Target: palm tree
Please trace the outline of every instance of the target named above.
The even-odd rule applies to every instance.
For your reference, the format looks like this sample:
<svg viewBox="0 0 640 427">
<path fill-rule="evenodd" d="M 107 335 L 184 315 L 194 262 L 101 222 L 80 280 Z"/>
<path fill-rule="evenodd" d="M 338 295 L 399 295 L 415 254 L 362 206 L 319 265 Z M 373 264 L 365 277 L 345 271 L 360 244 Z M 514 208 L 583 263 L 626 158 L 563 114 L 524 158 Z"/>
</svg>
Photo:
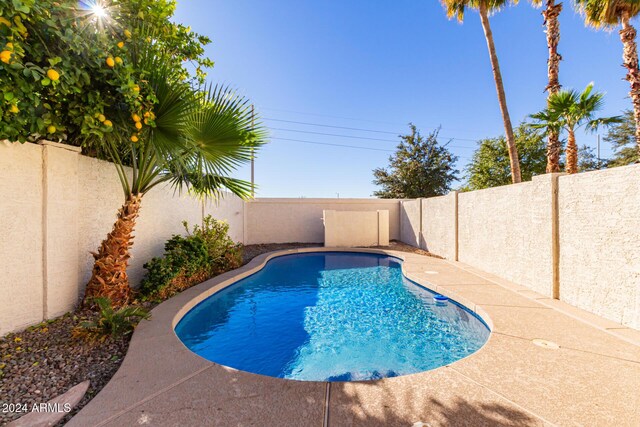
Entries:
<svg viewBox="0 0 640 427">
<path fill-rule="evenodd" d="M 497 55 L 489 20 L 489 15 L 499 10 L 509 3 L 514 3 L 518 1 L 514 0 L 441 0 L 449 18 L 456 17 L 459 22 L 463 22 L 465 10 L 469 8 L 478 10 L 487 43 L 495 83 L 501 112 L 504 125 L 507 144 L 509 154 L 512 182 L 517 183 L 521 182 L 521 176 L 518 155 L 512 125 L 507 106 L 506 97 Z"/>
<path fill-rule="evenodd" d="M 551 95 L 548 100 L 548 107 L 544 110 L 530 116 L 537 122 L 530 126 L 536 128 L 553 129 L 558 131 L 564 128 L 567 132 L 566 161 L 566 173 L 573 174 L 578 172 L 578 147 L 576 142 L 575 131 L 584 125 L 587 130 L 594 131 L 600 126 L 621 122 L 621 116 L 601 118 L 594 117 L 595 112 L 602 110 L 604 94 L 600 92 L 593 92 L 593 83 L 590 83 L 581 94 L 574 90 L 561 90 Z"/>
<path fill-rule="evenodd" d="M 636 0 L 576 0 L 576 6 L 585 16 L 586 24 L 598 28 L 611 28 L 620 24 L 622 28 L 619 33 L 623 46 L 623 65 L 628 71 L 626 77 L 632 87 L 629 93 L 633 103 L 636 128 L 635 135 L 637 149 L 640 155 L 640 71 L 635 29 L 629 21 L 640 13 L 640 1 Z"/>
<path fill-rule="evenodd" d="M 113 228 L 94 255 L 95 260 L 91 278 L 86 287 L 85 303 L 96 297 L 109 297 L 115 306 L 122 306 L 130 300 L 131 292 L 126 271 L 133 241 L 133 232 L 143 196 L 161 184 L 170 185 L 179 191 L 186 190 L 201 197 L 218 196 L 224 188 L 243 198 L 251 197 L 252 184 L 228 176 L 240 164 L 249 161 L 254 150 L 260 146 L 264 135 L 262 127 L 252 125 L 252 112 L 247 100 L 235 95 L 228 87 L 210 86 L 202 90 L 195 90 L 171 70 L 171 58 L 140 58 L 138 66 L 143 69 L 150 95 L 155 99 L 151 116 L 156 126 L 144 126 L 142 131 L 130 137 L 114 131 L 113 137 L 97 142 L 116 167 L 124 195 L 124 203 L 119 211 Z M 131 116 L 123 111 L 120 116 L 131 125 Z M 137 124 L 142 119 L 134 116 Z"/>
<path fill-rule="evenodd" d="M 560 30 L 558 17 L 562 10 L 562 3 L 555 4 L 555 0 L 546 0 L 545 8 L 542 14 L 544 18 L 544 23 L 548 48 L 548 84 L 546 88 L 550 96 L 558 92 L 561 88 L 559 80 L 559 64 L 562 58 L 557 49 L 560 38 Z M 560 172 L 560 160 L 561 146 L 558 132 L 552 127 L 548 129 L 547 154 L 547 160 L 546 173 Z M 542 0 L 531 0 L 535 7 L 542 6 Z"/>
</svg>

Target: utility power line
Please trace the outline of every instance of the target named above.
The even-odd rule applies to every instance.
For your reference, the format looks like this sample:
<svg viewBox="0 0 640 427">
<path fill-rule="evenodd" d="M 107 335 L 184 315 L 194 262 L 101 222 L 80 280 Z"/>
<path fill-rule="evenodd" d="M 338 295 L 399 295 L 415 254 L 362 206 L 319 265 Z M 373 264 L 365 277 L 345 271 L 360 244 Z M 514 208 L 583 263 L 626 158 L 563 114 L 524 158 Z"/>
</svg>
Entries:
<svg viewBox="0 0 640 427">
<path fill-rule="evenodd" d="M 400 141 L 396 140 L 390 140 L 378 138 L 369 137 L 361 136 L 345 135 L 328 133 L 311 131 L 291 129 L 281 128 L 270 128 L 271 130 L 280 131 L 292 132 L 317 135 L 338 137 L 345 138 L 356 139 L 369 140 L 376 141 L 389 142 L 396 144 Z M 448 146 L 458 148 L 468 149 L 475 148 L 470 146 L 451 145 L 447 144 Z M 439 138 L 444 138 L 443 136 Z"/>
<path fill-rule="evenodd" d="M 261 110 L 275 111 L 280 112 L 297 114 L 311 116 L 324 117 L 344 120 L 364 122 L 398 126 L 405 126 L 408 124 L 406 123 L 391 122 L 376 120 L 359 118 L 347 117 L 343 116 L 322 114 L 305 112 L 283 109 L 277 109 L 264 107 L 260 107 Z M 467 130 L 455 129 L 457 131 L 466 131 L 470 132 L 479 133 L 480 131 L 468 129 Z M 455 130 L 452 128 L 448 128 L 442 127 L 444 129 Z M 440 127 L 438 126 L 422 126 L 425 127 Z"/>
<path fill-rule="evenodd" d="M 330 143 L 302 140 L 292 139 L 286 138 L 274 137 L 273 140 L 278 140 L 303 143 L 320 145 L 331 146 L 359 149 L 376 151 L 389 152 L 395 152 L 395 150 L 369 147 L 356 146 L 350 145 Z"/>
<path fill-rule="evenodd" d="M 278 119 L 268 118 L 262 118 L 265 120 L 281 122 L 295 124 L 306 125 L 320 127 L 332 128 L 348 130 L 369 132 L 378 133 L 389 134 L 397 136 L 401 134 L 398 132 L 394 132 L 378 130 L 340 126 L 312 123 Z"/>
<path fill-rule="evenodd" d="M 366 147 L 350 145 L 342 144 L 328 143 L 313 141 L 295 139 L 275 137 L 271 140 L 276 140 L 294 142 L 304 143 L 318 145 L 331 146 L 347 148 L 386 152 L 395 152 L 395 150 Z M 470 157 L 464 156 L 455 156 L 461 159 L 470 159 Z"/>
<path fill-rule="evenodd" d="M 307 122 L 303 122 L 287 120 L 270 118 L 262 118 L 265 120 L 274 121 L 293 124 L 297 124 L 311 126 L 330 128 L 358 131 L 377 133 L 388 134 L 399 136 L 403 133 L 400 132 L 395 132 L 378 130 L 361 128 L 357 128 L 341 126 L 323 124 Z M 466 141 L 475 142 L 482 138 L 476 139 L 443 136 L 437 135 L 441 138 L 462 141 Z M 388 139 L 383 141 L 389 141 Z"/>
</svg>

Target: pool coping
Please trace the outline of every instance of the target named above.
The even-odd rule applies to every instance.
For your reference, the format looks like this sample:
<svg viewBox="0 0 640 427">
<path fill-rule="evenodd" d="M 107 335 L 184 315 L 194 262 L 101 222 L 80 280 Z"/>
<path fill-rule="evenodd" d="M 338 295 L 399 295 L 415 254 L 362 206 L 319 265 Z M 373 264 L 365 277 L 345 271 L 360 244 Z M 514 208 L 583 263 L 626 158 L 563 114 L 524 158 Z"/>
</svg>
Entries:
<svg viewBox="0 0 640 427">
<path fill-rule="evenodd" d="M 252 397 L 261 401 L 262 409 L 254 414 L 245 413 L 239 396 L 224 401 L 229 408 L 225 415 L 243 417 L 243 421 L 282 416 L 287 417 L 305 416 L 304 420 L 320 417 L 319 424 L 328 425 L 335 406 L 336 415 L 347 406 L 338 404 L 346 389 L 351 390 L 363 384 L 393 389 L 407 389 L 407 382 L 417 383 L 428 381 L 436 375 L 448 375 L 452 372 L 469 387 L 476 387 L 475 394 L 484 393 L 486 399 L 496 399 L 533 420 L 531 425 L 554 425 L 548 415 L 500 390 L 475 378 L 472 368 L 483 361 L 490 352 L 496 352 L 499 343 L 493 338 L 495 327 L 493 317 L 482 304 L 476 304 L 471 297 L 463 295 L 464 290 L 450 290 L 451 284 L 438 285 L 414 270 L 422 262 L 432 264 L 442 269 L 453 267 L 453 276 L 469 270 L 469 266 L 411 253 L 375 248 L 346 248 L 310 247 L 269 252 L 258 256 L 240 268 L 220 275 L 186 290 L 154 308 L 151 320 L 142 322 L 135 331 L 122 366 L 105 388 L 69 422 L 69 426 L 98 426 L 123 424 L 125 420 L 136 420 L 140 424 L 145 424 L 145 418 L 153 406 L 170 406 L 169 402 L 183 399 L 192 401 L 199 397 L 180 397 L 178 391 L 188 385 L 192 387 L 215 381 L 222 389 L 232 383 L 235 388 L 224 396 L 237 395 L 241 384 L 249 388 L 264 387 L 267 392 Z M 469 356 L 433 370 L 402 376 L 362 382 L 330 382 L 300 381 L 270 377 L 236 370 L 206 360 L 187 349 L 174 332 L 175 326 L 186 313 L 203 300 L 238 281 L 259 271 L 272 259 L 288 255 L 315 252 L 345 252 L 368 253 L 392 256 L 402 260 L 402 272 L 406 278 L 420 285 L 450 298 L 474 312 L 486 323 L 491 333 L 484 346 Z M 493 281 L 496 285 L 538 304 L 534 295 L 530 296 L 517 290 L 517 285 L 509 286 Z M 191 417 L 204 417 L 209 408 L 201 407 L 188 415 Z M 486 285 L 470 283 L 467 289 Z M 630 362 L 640 364 L 640 357 Z M 549 310 L 561 311 L 554 307 L 545 307 Z M 477 272 L 469 271 L 476 276 L 483 277 Z M 294 400 L 282 407 L 287 399 Z M 206 393 L 218 393 L 206 388 Z M 274 413 L 266 414 L 271 406 Z M 153 425 L 165 424 L 156 420 Z"/>
</svg>

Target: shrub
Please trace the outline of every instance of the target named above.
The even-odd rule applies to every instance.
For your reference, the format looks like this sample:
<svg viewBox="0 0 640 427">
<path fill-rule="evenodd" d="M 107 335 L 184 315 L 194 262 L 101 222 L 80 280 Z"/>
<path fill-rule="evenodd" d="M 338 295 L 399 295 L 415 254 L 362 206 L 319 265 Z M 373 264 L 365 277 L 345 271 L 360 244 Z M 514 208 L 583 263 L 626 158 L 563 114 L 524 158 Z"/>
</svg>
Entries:
<svg viewBox="0 0 640 427">
<path fill-rule="evenodd" d="M 113 307 L 110 299 L 103 297 L 98 297 L 93 300 L 99 309 L 95 320 L 81 322 L 73 331 L 74 336 L 92 340 L 96 339 L 103 340 L 110 336 L 115 337 L 125 335 L 131 333 L 140 320 L 150 318 L 150 313 L 144 307 L 136 306 L 125 306 L 115 310 Z"/>
<path fill-rule="evenodd" d="M 204 218 L 201 226 L 196 225 L 190 230 L 187 221 L 182 222 L 188 235 L 184 236 L 175 235 L 165 243 L 165 253 L 163 257 L 155 257 L 143 265 L 148 271 L 141 283 L 140 291 L 144 299 L 159 301 L 166 299 L 185 289 L 223 272 L 239 267 L 242 262 L 242 245 L 234 242 L 228 236 L 229 225 L 225 222 L 216 220 L 209 215 Z"/>
<path fill-rule="evenodd" d="M 207 278 L 210 267 L 210 259 L 204 241 L 196 236 L 183 236 L 175 235 L 165 243 L 165 257 L 156 257 L 143 265 L 148 271 L 141 284 L 140 290 L 143 296 L 152 300 L 163 300 L 192 285 Z"/>
<path fill-rule="evenodd" d="M 237 268 L 242 264 L 242 244 L 236 243 L 228 236 L 229 226 L 228 222 L 215 220 L 210 214 L 203 219 L 202 226 L 195 225 L 190 232 L 187 221 L 182 221 L 186 231 L 190 236 L 202 239 L 206 247 L 210 259 L 212 270 L 212 274 L 217 274 Z"/>
</svg>

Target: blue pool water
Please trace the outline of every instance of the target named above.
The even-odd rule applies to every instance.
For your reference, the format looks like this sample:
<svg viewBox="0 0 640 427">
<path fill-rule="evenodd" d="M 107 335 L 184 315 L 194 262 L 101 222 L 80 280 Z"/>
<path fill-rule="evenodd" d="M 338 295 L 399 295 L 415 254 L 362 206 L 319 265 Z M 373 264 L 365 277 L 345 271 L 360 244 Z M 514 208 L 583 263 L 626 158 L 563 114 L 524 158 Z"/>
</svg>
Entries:
<svg viewBox="0 0 640 427">
<path fill-rule="evenodd" d="M 416 373 L 448 364 L 478 350 L 488 340 L 489 330 L 485 324 L 469 311 L 453 302 L 435 304 L 434 293 L 404 278 L 399 259 L 375 254 L 327 252 L 290 255 L 274 258 L 260 271 L 207 298 L 184 316 L 174 330 L 188 348 L 208 360 L 244 371 L 276 377 L 300 380 L 333 381 L 367 380 Z"/>
</svg>

